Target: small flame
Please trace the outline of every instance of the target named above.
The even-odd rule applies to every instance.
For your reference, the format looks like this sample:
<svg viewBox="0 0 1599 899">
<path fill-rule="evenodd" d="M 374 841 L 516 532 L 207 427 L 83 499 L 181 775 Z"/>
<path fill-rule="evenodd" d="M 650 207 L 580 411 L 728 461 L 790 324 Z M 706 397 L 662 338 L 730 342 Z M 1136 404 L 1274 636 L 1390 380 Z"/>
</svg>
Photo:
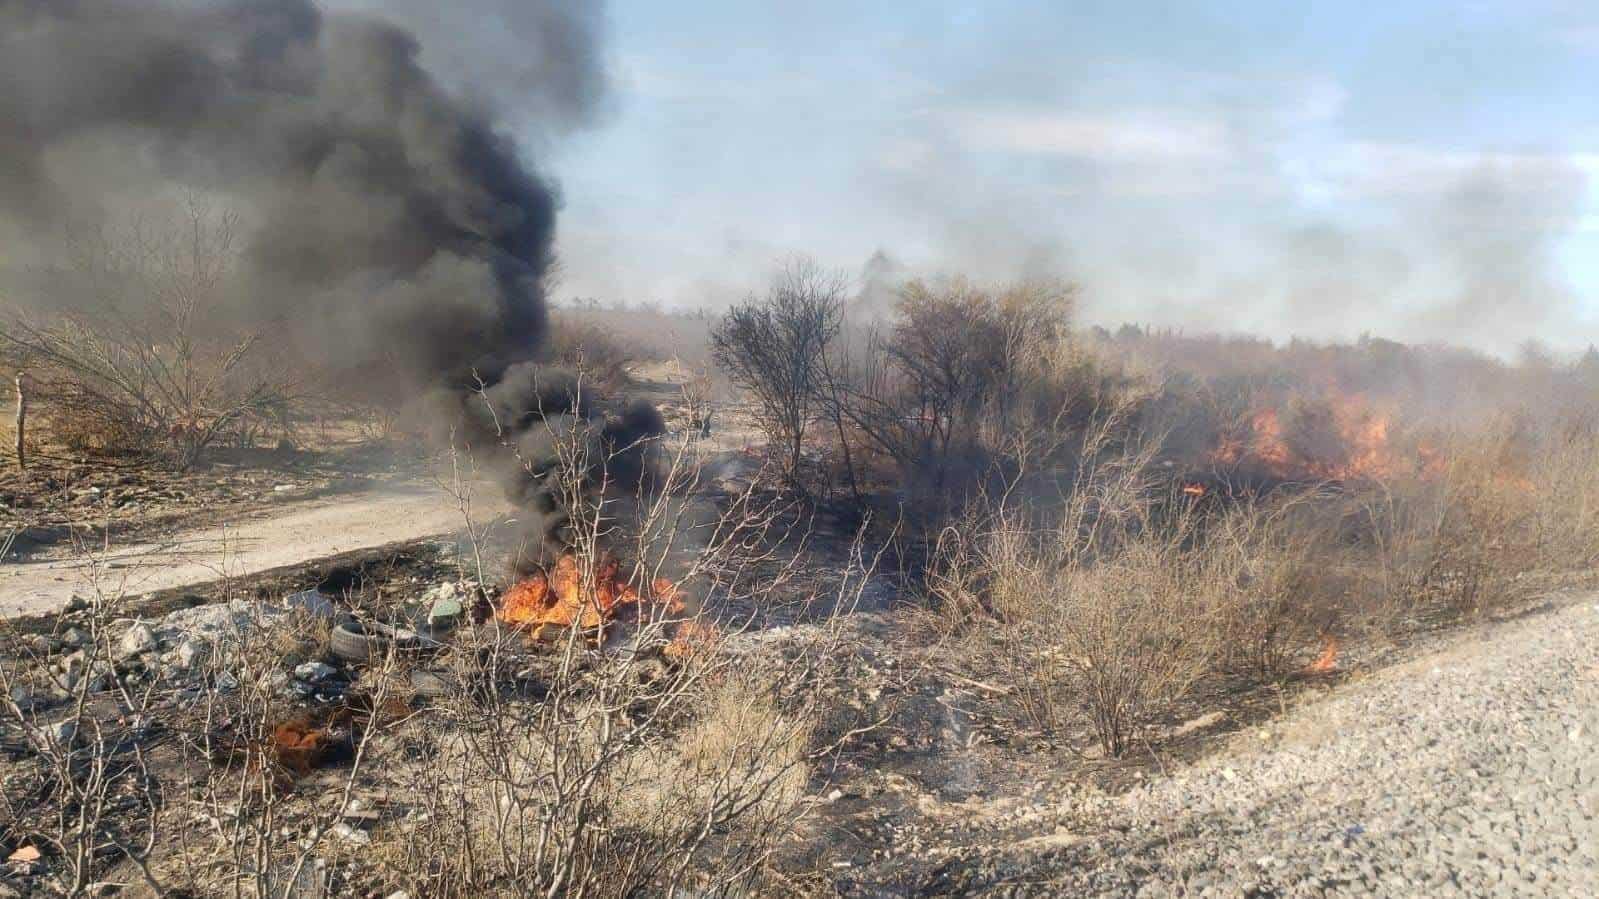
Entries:
<svg viewBox="0 0 1599 899">
<path fill-rule="evenodd" d="M 1182 486 L 1182 492 L 1187 495 L 1196 497 L 1200 497 L 1205 495 L 1207 491 L 1204 485 L 1196 483 L 1190 483 Z"/>
<path fill-rule="evenodd" d="M 1338 657 L 1340 646 L 1338 639 L 1331 635 L 1326 635 L 1323 639 L 1323 647 L 1317 658 L 1308 665 L 1305 671 L 1311 674 L 1326 674 L 1338 670 Z"/>
<path fill-rule="evenodd" d="M 681 661 L 690 659 L 714 647 L 721 637 L 720 632 L 716 626 L 706 621 L 690 620 L 679 624 L 672 638 L 662 652 L 668 658 Z"/>
</svg>

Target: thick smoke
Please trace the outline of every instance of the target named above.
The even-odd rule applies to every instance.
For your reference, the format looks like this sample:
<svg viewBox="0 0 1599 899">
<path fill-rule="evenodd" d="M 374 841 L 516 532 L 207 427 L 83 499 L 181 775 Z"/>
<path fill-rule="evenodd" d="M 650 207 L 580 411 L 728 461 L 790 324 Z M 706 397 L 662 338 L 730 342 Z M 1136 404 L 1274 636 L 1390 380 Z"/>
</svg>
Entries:
<svg viewBox="0 0 1599 899">
<path fill-rule="evenodd" d="M 468 386 L 486 378 L 499 426 L 478 448 L 523 449 L 536 468 L 548 448 L 535 445 L 557 430 L 591 431 L 595 445 L 623 450 L 630 436 L 658 429 L 658 415 L 635 409 L 614 420 L 561 399 L 562 389 L 535 387 L 532 364 L 545 330 L 544 281 L 551 267 L 558 194 L 468 92 L 447 90 L 428 72 L 418 36 L 370 14 L 326 12 L 305 0 L 0 0 L 0 243 L 13 288 L 19 271 L 50 263 L 60 234 L 191 192 L 215 199 L 242 217 L 242 267 L 227 293 L 232 315 L 282 334 L 312 363 L 332 371 L 381 371 L 417 393 L 455 389 L 451 409 L 485 430 Z M 597 14 L 568 15 L 555 0 L 526 0 L 515 5 L 521 28 L 541 27 L 519 71 L 544 83 L 567 121 L 598 99 Z M 600 480 L 639 481 L 640 454 L 622 453 L 617 474 Z M 512 489 L 529 502 L 548 505 L 519 478 Z"/>
<path fill-rule="evenodd" d="M 249 229 L 236 301 L 252 318 L 283 323 L 311 359 L 353 363 L 379 358 L 397 360 L 422 383 L 466 365 L 501 366 L 537 345 L 544 325 L 542 279 L 549 266 L 558 198 L 553 186 L 524 165 L 514 144 L 477 110 L 454 99 L 418 64 L 419 44 L 412 34 L 373 18 L 324 14 L 305 0 L 208 4 L 114 0 L 0 1 L 0 178 L 0 212 L 13 243 L 110 218 L 119 202 L 134 204 L 173 189 L 203 191 L 242 213 Z"/>
<path fill-rule="evenodd" d="M 525 0 L 477 0 L 467 3 L 442 3 L 437 0 L 325 0 L 330 8 L 366 10 L 426 36 L 421 58 L 430 71 L 517 124 L 520 129 L 547 134 L 594 123 L 604 109 L 608 83 L 606 68 L 600 65 L 605 4 L 594 2 L 529 2 Z"/>
<path fill-rule="evenodd" d="M 520 513 L 521 548 L 512 565 L 520 571 L 548 563 L 561 553 L 578 548 L 589 532 L 608 542 L 637 521 L 635 503 L 654 488 L 655 454 L 666 425 L 658 410 L 646 401 L 633 401 L 608 412 L 599 407 L 576 373 L 525 361 L 508 367 L 498 382 L 476 394 L 446 394 L 445 400 L 461 403 L 457 414 L 446 416 L 464 429 L 457 436 L 472 445 L 500 448 L 489 459 Z M 591 516 L 601 510 L 600 520 L 573 521 L 573 515 Z"/>
</svg>

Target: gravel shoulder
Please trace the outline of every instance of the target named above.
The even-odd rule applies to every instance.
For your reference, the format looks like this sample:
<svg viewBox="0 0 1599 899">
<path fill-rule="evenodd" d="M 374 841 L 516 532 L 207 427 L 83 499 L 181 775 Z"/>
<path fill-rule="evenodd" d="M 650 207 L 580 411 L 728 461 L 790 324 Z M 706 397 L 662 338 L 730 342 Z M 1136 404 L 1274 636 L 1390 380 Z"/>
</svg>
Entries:
<svg viewBox="0 0 1599 899">
<path fill-rule="evenodd" d="M 457 500 L 437 485 L 420 484 L 411 486 L 391 485 L 384 490 L 228 515 L 217 523 L 176 531 L 162 538 L 121 545 L 114 543 L 90 553 L 60 549 L 22 561 L 0 563 L 0 615 L 8 617 L 49 611 L 65 604 L 75 594 L 137 595 L 215 581 L 225 577 L 241 577 L 305 561 L 387 544 L 459 532 L 465 525 Z M 476 521 L 505 511 L 497 490 L 487 488 L 475 491 L 473 513 Z"/>
<path fill-rule="evenodd" d="M 1119 796 L 1063 796 L 1032 811 L 1045 828 L 945 866 L 920 892 L 956 894 L 1158 896 L 1599 896 L 1599 599 L 1591 596 L 1548 612 L 1481 628 L 1439 650 L 1351 682 L 1259 728 L 1236 735 L 1229 747 L 1194 765 Z"/>
</svg>

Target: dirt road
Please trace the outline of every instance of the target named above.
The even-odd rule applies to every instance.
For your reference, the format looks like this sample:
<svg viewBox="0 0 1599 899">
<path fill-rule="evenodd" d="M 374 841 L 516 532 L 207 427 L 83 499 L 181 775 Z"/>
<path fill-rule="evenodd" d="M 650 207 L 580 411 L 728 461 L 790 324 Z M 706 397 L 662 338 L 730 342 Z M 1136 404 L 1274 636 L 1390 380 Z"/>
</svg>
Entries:
<svg viewBox="0 0 1599 899">
<path fill-rule="evenodd" d="M 72 595 L 134 595 L 246 575 L 349 551 L 462 531 L 464 522 L 457 500 L 435 485 L 420 485 L 256 511 L 218 525 L 179 531 L 159 541 L 101 547 L 92 552 L 61 550 L 20 562 L 0 562 L 0 616 L 43 613 L 66 603 Z M 495 490 L 475 491 L 473 515 L 476 521 L 505 511 Z"/>
<path fill-rule="evenodd" d="M 919 894 L 1156 897 L 1284 897 L 1599 896 L 1599 597 L 1590 596 L 1547 612 L 1476 629 L 1437 651 L 1361 678 L 1235 739 L 1231 747 L 1125 795 L 1073 794 L 1013 811 L 1007 820 L 1044 821 L 973 850 L 971 837 L 945 851 L 938 879 Z"/>
</svg>

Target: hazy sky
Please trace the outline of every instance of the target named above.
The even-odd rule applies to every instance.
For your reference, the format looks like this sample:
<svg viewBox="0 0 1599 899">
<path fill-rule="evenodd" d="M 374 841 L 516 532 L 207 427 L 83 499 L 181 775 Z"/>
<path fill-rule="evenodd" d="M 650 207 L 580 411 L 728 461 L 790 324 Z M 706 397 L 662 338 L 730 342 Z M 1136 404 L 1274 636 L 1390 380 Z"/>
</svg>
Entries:
<svg viewBox="0 0 1599 899">
<path fill-rule="evenodd" d="M 559 240 L 567 271 L 561 295 L 714 306 L 745 292 L 783 255 L 799 251 L 855 273 L 879 249 L 916 272 L 965 272 L 984 278 L 1060 273 L 1083 283 L 1088 318 L 1291 335 L 1352 336 L 1366 330 L 1406 338 L 1463 340 L 1499 349 L 1533 333 L 1564 345 L 1599 340 L 1599 213 L 1588 184 L 1599 171 L 1599 14 L 1592 3 L 1527 0 L 1368 3 L 1172 2 L 687 2 L 612 0 L 601 40 L 610 85 L 597 114 L 552 138 L 523 127 L 539 163 L 561 181 L 566 202 Z"/>
</svg>

